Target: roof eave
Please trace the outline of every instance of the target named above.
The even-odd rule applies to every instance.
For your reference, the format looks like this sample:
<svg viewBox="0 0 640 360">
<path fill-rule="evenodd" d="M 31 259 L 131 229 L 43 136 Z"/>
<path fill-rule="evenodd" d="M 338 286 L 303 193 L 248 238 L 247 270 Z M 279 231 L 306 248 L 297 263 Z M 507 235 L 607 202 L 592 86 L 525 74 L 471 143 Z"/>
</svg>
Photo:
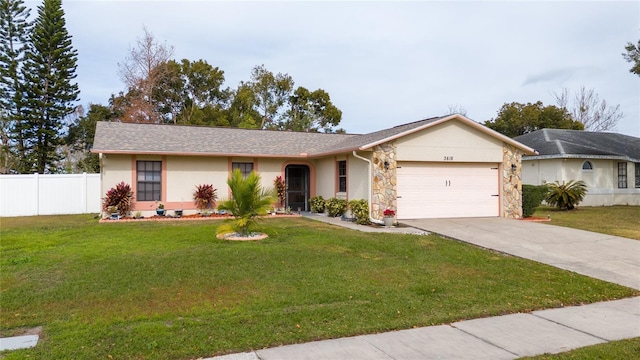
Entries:
<svg viewBox="0 0 640 360">
<path fill-rule="evenodd" d="M 640 162 L 640 159 L 635 159 L 628 156 L 620 155 L 598 155 L 576 154 L 553 154 L 549 155 L 538 155 L 526 156 L 521 159 L 524 161 L 536 160 L 555 159 L 589 159 L 612 160 L 622 160 L 632 162 Z"/>
<path fill-rule="evenodd" d="M 93 153 L 109 154 L 120 155 L 150 155 L 173 156 L 198 156 L 221 157 L 250 157 L 273 158 L 308 158 L 311 156 L 307 153 L 293 154 L 263 154 L 241 153 L 227 153 L 195 152 L 177 152 L 155 151 L 127 150 L 97 150 L 95 149 L 90 151 Z"/>
</svg>

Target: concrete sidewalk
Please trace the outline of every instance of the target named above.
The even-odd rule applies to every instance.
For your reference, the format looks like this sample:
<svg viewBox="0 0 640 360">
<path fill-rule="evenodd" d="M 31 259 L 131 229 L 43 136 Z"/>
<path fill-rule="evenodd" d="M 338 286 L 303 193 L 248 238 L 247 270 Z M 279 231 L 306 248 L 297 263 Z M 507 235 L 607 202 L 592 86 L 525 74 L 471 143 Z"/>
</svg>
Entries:
<svg viewBox="0 0 640 360">
<path fill-rule="evenodd" d="M 640 297 L 573 307 L 569 307 L 463 321 L 451 324 L 329 340 L 278 347 L 210 358 L 205 360 L 293 360 L 378 359 L 382 360 L 427 359 L 454 359 L 458 360 L 493 359 L 513 359 L 547 353 L 556 353 L 615 340 L 640 337 Z"/>
<path fill-rule="evenodd" d="M 338 217 L 329 217 L 324 214 L 319 214 L 304 212 L 300 214 L 307 218 L 347 228 L 359 231 L 366 232 L 396 233 L 422 235 L 426 235 L 430 232 L 410 226 L 399 226 L 387 227 L 381 226 L 377 227 L 357 224 L 351 221 L 345 221 Z"/>
<path fill-rule="evenodd" d="M 463 321 L 451 324 L 285 346 L 211 358 L 217 360 L 328 359 L 511 359 L 548 353 L 559 353 L 586 346 L 640 336 L 640 297 L 569 307 Z M 421 234 L 432 232 L 494 250 L 530 259 L 604 280 L 640 289 L 640 241 L 543 224 L 499 218 L 463 219 L 432 219 L 403 221 L 412 227 L 386 228 L 373 228 L 315 215 L 305 215 L 317 220 L 357 230 Z"/>
</svg>

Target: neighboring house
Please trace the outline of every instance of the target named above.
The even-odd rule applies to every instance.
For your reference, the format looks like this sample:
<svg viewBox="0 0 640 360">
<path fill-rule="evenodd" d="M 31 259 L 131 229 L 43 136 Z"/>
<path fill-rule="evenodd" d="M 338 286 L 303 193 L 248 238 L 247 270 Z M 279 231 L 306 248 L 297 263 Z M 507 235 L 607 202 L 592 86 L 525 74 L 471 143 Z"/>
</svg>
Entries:
<svg viewBox="0 0 640 360">
<path fill-rule="evenodd" d="M 585 206 L 640 205 L 640 138 L 615 133 L 552 129 L 544 129 L 516 137 L 516 140 L 536 150 L 538 155 L 523 157 L 523 183 L 537 185 L 558 181 L 562 183 L 572 180 L 581 180 L 586 183 L 588 192 L 581 204 Z"/>
<path fill-rule="evenodd" d="M 382 220 L 385 208 L 397 210 L 397 219 L 498 216 L 516 218 L 521 216 L 521 200 L 520 161 L 523 154 L 535 154 L 532 149 L 461 115 L 450 115 L 410 123 L 363 135 L 312 133 L 224 128 L 106 122 L 98 122 L 92 152 L 100 154 L 103 194 L 123 180 L 131 185 L 134 192 L 133 211 L 152 211 L 160 201 L 169 209 L 184 209 L 185 213 L 196 212 L 191 195 L 197 184 L 214 184 L 220 198 L 229 198 L 229 192 L 226 181 L 231 171 L 237 168 L 246 173 L 255 171 L 261 174 L 263 185 L 271 187 L 276 176 L 284 176 L 288 186 L 286 203 L 293 211 L 309 209 L 309 198 L 320 195 L 326 198 L 365 199 L 369 201 L 372 220 Z"/>
</svg>

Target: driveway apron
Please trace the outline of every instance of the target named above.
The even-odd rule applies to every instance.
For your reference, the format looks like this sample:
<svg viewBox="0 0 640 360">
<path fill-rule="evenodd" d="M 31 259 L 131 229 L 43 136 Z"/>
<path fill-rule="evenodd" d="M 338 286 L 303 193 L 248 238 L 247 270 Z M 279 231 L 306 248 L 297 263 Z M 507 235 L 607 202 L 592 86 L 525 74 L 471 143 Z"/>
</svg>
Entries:
<svg viewBox="0 0 640 360">
<path fill-rule="evenodd" d="M 427 219 L 405 220 L 401 222 L 413 227 L 486 248 L 547 264 L 570 271 L 637 289 L 640 289 L 640 241 L 631 239 L 557 226 L 526 221 L 501 218 L 456 218 L 454 219 Z"/>
</svg>

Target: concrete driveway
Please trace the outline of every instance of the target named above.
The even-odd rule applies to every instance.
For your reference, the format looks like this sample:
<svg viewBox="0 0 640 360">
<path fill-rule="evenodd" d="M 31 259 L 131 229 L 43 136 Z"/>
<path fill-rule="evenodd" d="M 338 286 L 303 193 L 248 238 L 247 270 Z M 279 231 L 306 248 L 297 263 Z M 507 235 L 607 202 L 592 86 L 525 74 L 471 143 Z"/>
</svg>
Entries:
<svg viewBox="0 0 640 360">
<path fill-rule="evenodd" d="M 434 219 L 402 220 L 401 222 L 413 227 L 490 249 L 543 263 L 592 277 L 638 289 L 640 289 L 640 241 L 636 240 L 546 224 L 527 221 L 499 218 L 457 218 L 455 219 Z"/>
</svg>

